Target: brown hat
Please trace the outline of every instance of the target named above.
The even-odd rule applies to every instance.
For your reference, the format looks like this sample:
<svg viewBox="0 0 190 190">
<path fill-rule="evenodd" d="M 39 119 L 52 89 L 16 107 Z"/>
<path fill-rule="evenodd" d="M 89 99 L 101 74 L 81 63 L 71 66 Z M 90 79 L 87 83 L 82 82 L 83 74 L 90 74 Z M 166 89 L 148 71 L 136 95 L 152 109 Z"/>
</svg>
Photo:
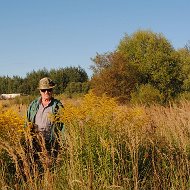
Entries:
<svg viewBox="0 0 190 190">
<path fill-rule="evenodd" d="M 42 78 L 39 82 L 38 90 L 39 89 L 50 89 L 55 87 L 55 84 L 50 78 L 46 77 L 44 78 Z"/>
</svg>

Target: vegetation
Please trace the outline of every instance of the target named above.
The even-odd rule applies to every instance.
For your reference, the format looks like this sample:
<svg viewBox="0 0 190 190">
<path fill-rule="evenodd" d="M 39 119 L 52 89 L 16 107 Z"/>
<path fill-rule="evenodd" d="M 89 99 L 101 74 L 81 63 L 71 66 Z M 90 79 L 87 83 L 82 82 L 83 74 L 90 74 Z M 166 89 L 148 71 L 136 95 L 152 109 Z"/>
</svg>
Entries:
<svg viewBox="0 0 190 190">
<path fill-rule="evenodd" d="M 106 190 L 110 189 L 119 190 L 179 189 L 183 190 L 190 189 L 190 129 L 189 125 L 190 119 L 189 115 L 190 111 L 190 44 L 179 50 L 175 50 L 167 39 L 161 34 L 157 34 L 150 31 L 138 31 L 130 36 L 126 35 L 120 42 L 115 51 L 97 55 L 92 60 L 95 65 L 92 65 L 93 75 L 90 81 L 85 71 L 79 67 L 71 67 L 48 70 L 44 69 L 28 73 L 24 79 L 17 76 L 11 77 L 0 77 L 0 93 L 17 93 L 30 94 L 33 96 L 18 97 L 13 100 L 0 100 L 0 189 L 31 190 Z M 55 93 L 64 105 L 64 109 L 60 111 L 59 116 L 65 127 L 64 133 L 58 136 L 61 148 L 56 162 L 48 156 L 44 148 L 40 154 L 40 159 L 43 172 L 39 169 L 33 157 L 32 148 L 32 138 L 29 132 L 30 124 L 24 129 L 26 109 L 31 100 L 38 94 L 37 87 L 39 79 L 45 76 L 49 76 L 57 83 Z"/>
<path fill-rule="evenodd" d="M 188 100 L 190 96 L 190 77 L 189 73 L 190 69 L 190 47 L 189 42 L 184 46 L 186 47 L 177 50 L 173 48 L 172 44 L 161 34 L 158 34 L 151 31 L 146 31 L 140 30 L 129 36 L 126 34 L 113 52 L 108 52 L 101 54 L 97 53 L 97 55 L 92 59 L 93 63 L 91 67 L 93 74 L 92 78 L 89 80 L 87 73 L 80 67 L 69 67 L 57 69 L 52 69 L 49 71 L 45 69 L 30 72 L 23 78 L 16 76 L 10 77 L 6 76 L 0 77 L 0 93 L 20 93 L 30 95 L 38 95 L 37 84 L 42 77 L 49 76 L 56 82 L 55 94 L 67 94 L 69 98 L 79 94 L 86 94 L 91 88 L 95 94 L 100 96 L 106 93 L 108 97 L 116 98 L 121 103 L 144 103 L 149 105 L 151 103 L 167 104 L 172 101 L 178 101 L 180 97 L 186 97 Z M 150 101 L 148 98 L 149 95 Z"/>
<path fill-rule="evenodd" d="M 22 143 L 23 134 L 27 140 L 26 143 L 30 147 L 30 136 L 27 130 L 23 130 L 23 116 L 18 112 L 13 112 L 12 105 L 4 111 L 0 113 L 0 175 L 0 189 L 30 189 L 37 190 L 41 189 L 52 190 L 69 189 L 74 190 L 95 189 L 99 190 L 110 189 L 118 189 L 122 190 L 127 189 L 180 189 L 185 190 L 190 188 L 189 168 L 190 160 L 189 112 L 190 104 L 186 101 L 166 107 L 158 105 L 153 105 L 148 107 L 142 106 L 119 106 L 115 100 L 106 96 L 98 97 L 89 92 L 83 99 L 71 100 L 64 100 L 65 104 L 65 108 L 60 114 L 61 119 L 65 124 L 64 138 L 60 135 L 61 150 L 55 166 L 50 168 L 48 158 L 44 150 L 40 157 L 43 164 L 44 171 L 43 176 L 38 170 L 36 164 L 32 159 L 32 153 L 25 150 Z M 25 163 L 21 168 L 19 163 Z"/>
<path fill-rule="evenodd" d="M 137 96 L 146 85 L 149 89 L 149 93 L 155 95 L 155 90 L 159 97 L 161 103 L 168 103 L 184 92 L 189 92 L 190 88 L 189 84 L 190 54 L 189 47 L 187 44 L 184 48 L 177 50 L 174 49 L 169 41 L 161 34 L 157 34 L 150 31 L 138 31 L 131 35 L 132 36 L 125 35 L 114 52 L 109 52 L 102 54 L 98 54 L 92 59 L 93 63 L 92 68 L 94 72 L 91 83 L 95 93 L 99 95 L 106 93 L 111 97 L 115 97 L 122 102 L 133 100 L 135 94 Z M 150 90 L 150 85 L 152 89 L 152 93 Z M 141 95 L 140 93 L 138 98 L 139 100 Z"/>
<path fill-rule="evenodd" d="M 27 74 L 25 78 L 23 78 L 16 76 L 11 77 L 7 76 L 0 77 L 0 94 L 7 93 L 19 93 L 27 95 L 36 95 L 39 93 L 37 89 L 38 83 L 40 79 L 47 76 L 54 80 L 57 85 L 55 88 L 54 93 L 56 94 L 60 94 L 64 92 L 68 85 L 70 87 L 70 83 L 74 83 L 72 91 L 74 93 L 87 93 L 88 89 L 90 88 L 88 82 L 88 76 L 86 72 L 80 67 L 65 67 L 67 68 L 53 69 L 49 71 L 45 68 L 41 70 L 35 71 L 28 73 Z M 79 89 L 77 85 L 79 83 L 81 83 L 81 88 Z M 86 85 L 86 88 L 82 88 L 83 85 Z M 73 88 L 76 86 L 76 89 Z"/>
</svg>

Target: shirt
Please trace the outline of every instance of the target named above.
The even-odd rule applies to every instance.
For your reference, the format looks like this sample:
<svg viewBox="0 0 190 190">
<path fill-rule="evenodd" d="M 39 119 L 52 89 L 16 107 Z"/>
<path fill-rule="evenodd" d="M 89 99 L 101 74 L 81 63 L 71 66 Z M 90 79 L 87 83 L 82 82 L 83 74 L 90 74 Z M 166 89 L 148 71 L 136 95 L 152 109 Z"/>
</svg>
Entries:
<svg viewBox="0 0 190 190">
<path fill-rule="evenodd" d="M 35 119 L 35 123 L 38 127 L 38 131 L 50 131 L 50 129 L 52 124 L 51 120 L 52 112 L 51 102 L 50 104 L 47 104 L 49 105 L 45 107 L 41 104 L 40 103 L 39 108 L 36 115 Z"/>
</svg>

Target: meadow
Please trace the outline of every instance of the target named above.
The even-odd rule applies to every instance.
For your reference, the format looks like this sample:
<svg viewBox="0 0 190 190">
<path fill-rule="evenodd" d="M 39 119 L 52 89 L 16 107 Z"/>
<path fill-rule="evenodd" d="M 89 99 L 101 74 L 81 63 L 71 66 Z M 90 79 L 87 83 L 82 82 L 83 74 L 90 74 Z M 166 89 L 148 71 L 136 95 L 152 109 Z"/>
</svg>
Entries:
<svg viewBox="0 0 190 190">
<path fill-rule="evenodd" d="M 44 169 L 43 174 L 39 172 L 30 152 L 26 152 L 26 146 L 23 146 L 23 141 L 30 149 L 31 143 L 31 136 L 29 132 L 29 127 L 24 128 L 25 114 L 27 106 L 3 101 L 0 101 L 0 189 L 5 190 L 76 190 L 173 190 L 179 189 L 184 190 L 190 189 L 190 102 L 185 100 L 175 104 L 174 103 L 167 106 L 155 105 L 148 106 L 142 105 L 119 105 L 116 100 L 105 96 L 98 97 L 90 93 L 79 99 L 63 99 L 64 109 L 58 114 L 65 126 L 64 133 L 59 133 L 59 140 L 61 147 L 60 153 L 54 165 L 48 166 L 50 161 L 45 150 L 42 153 L 40 157 Z"/>
</svg>

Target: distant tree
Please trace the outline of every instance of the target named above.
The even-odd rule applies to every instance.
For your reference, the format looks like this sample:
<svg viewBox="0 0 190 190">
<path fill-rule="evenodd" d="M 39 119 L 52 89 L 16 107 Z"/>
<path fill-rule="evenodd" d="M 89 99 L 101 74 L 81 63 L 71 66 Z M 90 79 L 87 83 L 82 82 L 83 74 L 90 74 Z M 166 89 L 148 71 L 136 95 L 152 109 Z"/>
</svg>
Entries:
<svg viewBox="0 0 190 190">
<path fill-rule="evenodd" d="M 71 82 L 71 84 L 70 82 L 65 90 L 65 92 L 69 94 L 78 93 L 78 94 L 82 92 L 82 83 L 80 82 Z"/>
<path fill-rule="evenodd" d="M 13 76 L 12 79 L 12 85 L 11 92 L 14 93 L 24 93 L 22 91 L 22 87 L 24 80 L 24 79 L 18 76 Z"/>
<path fill-rule="evenodd" d="M 189 46 L 186 45 L 185 47 L 178 50 L 177 52 L 179 55 L 182 68 L 181 74 L 182 73 L 184 79 L 183 84 L 183 91 L 190 91 L 190 50 Z"/>
<path fill-rule="evenodd" d="M 23 86 L 25 89 L 25 93 L 28 94 L 35 95 L 39 93 L 38 88 L 37 90 L 38 84 L 40 79 L 44 77 L 48 77 L 49 75 L 49 73 L 47 69 L 45 68 L 41 69 L 37 71 L 34 71 L 34 70 L 31 72 L 26 74 L 25 83 L 25 85 Z"/>
<path fill-rule="evenodd" d="M 68 67 L 64 68 L 64 72 L 66 77 L 65 81 L 66 83 L 75 82 L 84 82 L 88 81 L 88 76 L 85 70 L 83 69 L 79 66 L 77 67 Z"/>
<path fill-rule="evenodd" d="M 82 85 L 82 93 L 86 94 L 87 93 L 88 93 L 91 88 L 90 82 L 88 80 L 87 82 L 83 82 Z"/>
<path fill-rule="evenodd" d="M 67 87 L 70 83 L 80 83 L 87 82 L 88 80 L 88 76 L 85 70 L 83 69 L 79 66 L 80 67 L 69 67 L 61 68 L 57 70 L 54 69 L 50 70 L 50 77 L 56 82 L 57 86 L 55 87 L 55 91 L 58 93 L 63 93 Z"/>
<path fill-rule="evenodd" d="M 190 52 L 190 40 L 187 40 L 189 41 L 185 44 L 184 48 L 181 48 L 186 50 L 189 52 Z"/>
<path fill-rule="evenodd" d="M 175 97 L 182 89 L 183 81 L 183 77 L 180 72 L 181 70 L 180 58 L 168 40 L 161 34 L 157 34 L 150 31 L 143 31 L 139 30 L 132 35 L 131 36 L 125 35 L 114 52 L 107 55 L 100 55 L 96 56 L 93 60 L 95 65 L 94 64 L 92 68 L 94 72 L 92 80 L 94 85 L 93 86 L 95 91 L 102 93 L 107 93 L 117 97 L 120 93 L 121 96 L 127 94 L 122 92 L 123 88 L 126 93 L 126 89 L 132 89 L 127 92 L 129 99 L 130 97 L 130 92 L 135 91 L 135 88 L 143 84 L 149 84 L 160 92 L 163 98 L 163 102 L 166 102 Z M 131 84 L 130 88 L 126 88 L 126 80 Z M 120 59 L 116 59 L 109 58 L 116 56 L 114 55 L 119 55 Z M 119 79 L 116 77 L 121 76 L 121 72 L 123 76 L 128 76 Z M 121 70 L 119 72 L 119 68 L 124 68 Z M 116 94 L 115 92 L 116 88 L 118 89 Z M 113 90 L 110 89 L 114 86 Z"/>
<path fill-rule="evenodd" d="M 151 105 L 153 103 L 162 103 L 162 99 L 163 99 L 158 89 L 155 88 L 149 84 L 142 84 L 142 85 L 138 87 L 138 89 L 131 94 L 131 98 L 130 102 L 134 104 L 138 104 Z"/>
<path fill-rule="evenodd" d="M 57 94 L 63 93 L 66 87 L 68 82 L 66 81 L 67 79 L 67 77 L 64 71 L 64 68 L 59 68 L 61 69 L 51 69 L 49 73 L 50 78 L 56 83 L 56 88 L 55 86 L 54 92 Z"/>
<path fill-rule="evenodd" d="M 97 55 L 93 60 L 96 65 L 93 67 L 91 67 L 94 72 L 94 74 L 91 80 L 91 85 L 94 91 L 97 95 L 100 95 L 104 93 L 111 97 L 117 97 L 121 102 L 128 100 L 130 97 L 131 92 L 133 91 L 138 81 L 138 72 L 137 67 L 136 69 L 134 65 L 129 64 L 129 62 L 127 61 L 122 53 L 117 51 L 112 53 L 108 53 L 101 55 L 97 54 Z"/>
<path fill-rule="evenodd" d="M 6 76 L 2 76 L 1 78 L 0 76 L 0 93 L 2 94 L 3 93 L 7 93 L 8 92 L 8 88 L 7 77 Z"/>
<path fill-rule="evenodd" d="M 56 84 L 56 86 L 53 93 L 58 94 L 63 93 L 68 84 L 73 82 L 76 83 L 81 83 L 81 88 L 83 88 L 87 90 L 87 86 L 89 86 L 82 83 L 88 83 L 88 76 L 84 69 L 80 67 L 65 67 L 67 68 L 52 69 L 49 71 L 45 68 L 36 71 L 34 70 L 31 72 L 27 73 L 25 78 L 22 78 L 18 76 L 14 76 L 12 77 L 6 76 L 0 77 L 0 93 L 19 93 L 31 95 L 35 95 L 39 94 L 39 90 L 37 89 L 38 85 L 40 79 L 44 77 L 50 77 Z"/>
<path fill-rule="evenodd" d="M 68 84 L 65 90 L 65 93 L 70 94 L 85 94 L 89 91 L 90 87 L 90 84 L 87 82 L 82 82 L 84 83 L 78 82 L 72 82 Z"/>
<path fill-rule="evenodd" d="M 2 76 L 4 77 L 0 77 L 0 92 L 3 93 L 13 93 L 13 81 L 11 77 L 7 76 Z"/>
</svg>

